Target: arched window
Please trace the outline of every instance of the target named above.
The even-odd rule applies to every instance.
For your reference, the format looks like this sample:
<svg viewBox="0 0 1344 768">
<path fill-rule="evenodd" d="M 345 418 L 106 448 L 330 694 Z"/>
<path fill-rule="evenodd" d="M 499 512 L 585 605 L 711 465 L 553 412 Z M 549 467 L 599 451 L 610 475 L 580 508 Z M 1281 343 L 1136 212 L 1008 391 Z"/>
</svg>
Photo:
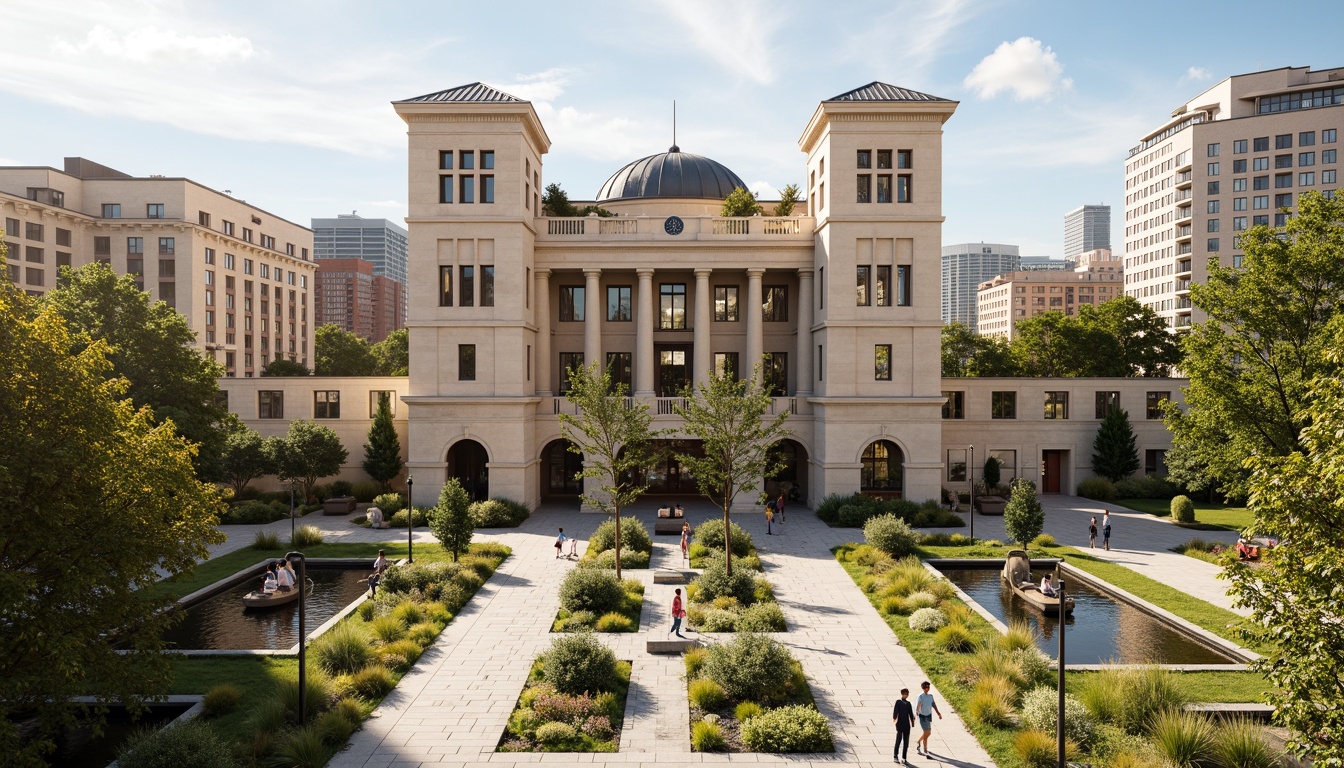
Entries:
<svg viewBox="0 0 1344 768">
<path fill-rule="evenodd" d="M 866 448 L 862 456 L 861 490 L 868 491 L 901 492 L 903 477 L 903 454 L 900 448 L 891 441 L 881 440 L 872 443 Z"/>
</svg>

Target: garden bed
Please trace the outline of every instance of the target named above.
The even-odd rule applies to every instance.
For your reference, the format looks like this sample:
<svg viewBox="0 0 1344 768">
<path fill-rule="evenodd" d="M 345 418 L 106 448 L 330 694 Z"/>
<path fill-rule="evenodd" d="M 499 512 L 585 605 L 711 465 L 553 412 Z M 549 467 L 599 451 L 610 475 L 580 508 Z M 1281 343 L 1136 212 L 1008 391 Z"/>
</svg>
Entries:
<svg viewBox="0 0 1344 768">
<path fill-rule="evenodd" d="M 652 554 L 652 540 L 646 527 L 637 518 L 621 516 L 621 569 L 648 569 Z M 608 519 L 599 525 L 590 538 L 583 556 L 579 562 L 580 567 L 614 569 L 616 563 L 615 540 L 615 520 Z"/>
<path fill-rule="evenodd" d="M 685 656 L 687 686 L 691 725 L 690 736 L 693 750 L 701 752 L 760 753 L 811 753 L 834 752 L 834 745 L 829 723 L 816 708 L 801 665 L 782 643 L 763 635 L 746 633 L 728 642 L 688 651 Z"/>
<path fill-rule="evenodd" d="M 830 527 L 860 528 L 870 519 L 879 515 L 890 514 L 902 519 L 913 528 L 962 527 L 966 525 L 965 521 L 960 515 L 944 508 L 936 498 L 919 503 L 904 499 L 882 499 L 857 493 L 849 495 L 833 494 L 824 498 L 816 507 L 815 514 Z"/>
<path fill-rule="evenodd" d="M 735 523 L 731 524 L 732 558 L 732 576 L 728 575 L 724 553 L 725 540 L 722 520 L 703 522 L 696 530 L 696 541 L 691 548 L 691 565 L 705 569 L 686 588 L 688 626 L 701 633 L 712 633 L 746 631 L 761 632 L 784 632 L 787 628 L 783 614 L 775 600 L 772 586 L 762 574 L 762 566 L 751 537 Z"/>
<path fill-rule="evenodd" d="M 605 633 L 638 632 L 645 588 L 641 582 L 631 579 L 618 581 L 612 571 L 595 568 L 575 568 L 569 572 L 560 587 L 561 607 L 552 626 L 552 632 L 570 632 L 591 630 Z"/>
<path fill-rule="evenodd" d="M 616 660 L 614 653 L 588 632 L 558 638 L 533 664 L 528 679 L 497 748 L 501 752 L 617 752 L 631 673 L 631 662 Z"/>
</svg>

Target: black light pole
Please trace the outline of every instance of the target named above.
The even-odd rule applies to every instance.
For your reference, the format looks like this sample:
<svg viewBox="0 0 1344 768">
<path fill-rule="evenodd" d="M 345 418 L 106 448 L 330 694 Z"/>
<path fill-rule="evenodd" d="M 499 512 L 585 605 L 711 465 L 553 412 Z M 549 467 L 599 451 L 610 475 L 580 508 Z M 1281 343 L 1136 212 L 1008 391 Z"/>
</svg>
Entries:
<svg viewBox="0 0 1344 768">
<path fill-rule="evenodd" d="M 1057 749 L 1057 768 L 1066 768 L 1065 715 L 1065 651 L 1066 595 L 1061 563 L 1057 568 L 1057 590 L 1059 605 L 1058 620 L 1059 618 L 1058 675 Z"/>
<path fill-rule="evenodd" d="M 408 491 L 407 495 L 408 513 L 408 563 L 413 562 L 413 554 L 412 550 L 413 544 L 413 539 L 412 535 L 414 510 L 413 499 L 413 477 L 408 474 L 407 481 Z"/>
<path fill-rule="evenodd" d="M 295 532 L 295 521 L 296 505 L 295 498 L 297 481 L 291 479 L 291 503 L 290 507 L 291 527 L 291 544 L 293 544 Z"/>
<path fill-rule="evenodd" d="M 974 457 L 974 445 L 969 446 L 970 456 L 970 462 L 968 466 L 968 475 L 971 481 L 969 518 L 970 522 L 970 538 L 974 541 L 975 484 L 974 479 L 974 468 L 975 464 Z"/>
<path fill-rule="evenodd" d="M 298 658 L 299 668 L 299 718 L 300 724 L 306 722 L 306 643 L 305 604 L 306 594 L 306 558 L 304 554 L 293 550 L 286 555 L 286 559 L 292 561 L 297 559 L 299 563 L 299 576 L 297 588 L 299 589 L 299 626 L 298 630 L 299 636 Z"/>
</svg>

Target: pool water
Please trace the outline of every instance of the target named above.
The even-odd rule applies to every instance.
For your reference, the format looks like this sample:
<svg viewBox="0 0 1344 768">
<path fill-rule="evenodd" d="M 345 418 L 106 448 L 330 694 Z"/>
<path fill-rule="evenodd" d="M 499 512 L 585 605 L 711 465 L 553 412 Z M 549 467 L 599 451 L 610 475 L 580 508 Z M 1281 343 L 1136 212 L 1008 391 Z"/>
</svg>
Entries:
<svg viewBox="0 0 1344 768">
<path fill-rule="evenodd" d="M 275 607 L 260 609 L 244 609 L 241 597 L 260 586 L 263 577 L 257 576 L 186 609 L 186 618 L 164 634 L 171 648 L 189 650 L 289 649 L 298 643 L 298 601 Z M 309 566 L 307 576 L 314 581 L 314 589 L 306 599 L 306 629 L 310 633 L 367 591 L 367 578 L 372 571 L 367 567 L 339 568 Z"/>
<path fill-rule="evenodd" d="M 1160 619 L 1078 581 L 1067 581 L 1067 593 L 1075 599 L 1075 610 L 1066 623 L 1066 655 L 1068 664 L 1126 663 L 1205 664 L 1238 663 L 1234 659 L 1193 640 L 1163 623 Z M 1025 620 L 1038 631 L 1037 647 L 1054 659 L 1058 652 L 1058 620 L 1032 608 L 1002 583 L 999 569 L 939 569 L 942 573 L 977 603 L 1005 624 Z M 1046 571 L 1033 572 L 1033 580 L 1038 583 Z"/>
</svg>

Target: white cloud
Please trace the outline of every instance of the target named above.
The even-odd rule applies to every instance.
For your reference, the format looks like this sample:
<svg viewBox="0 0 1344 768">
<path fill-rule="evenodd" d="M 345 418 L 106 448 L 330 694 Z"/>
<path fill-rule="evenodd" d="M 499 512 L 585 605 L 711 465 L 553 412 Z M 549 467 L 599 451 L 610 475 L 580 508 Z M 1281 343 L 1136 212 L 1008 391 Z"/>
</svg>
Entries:
<svg viewBox="0 0 1344 768">
<path fill-rule="evenodd" d="M 776 57 L 773 48 L 772 37 L 786 19 L 786 14 L 778 4 L 771 4 L 761 0 L 734 0 L 730 3 L 719 0 L 661 0 L 661 6 L 686 32 L 685 43 L 695 46 L 725 69 L 760 84 L 768 84 L 774 82 Z"/>
<path fill-rule="evenodd" d="M 1063 68 L 1052 49 L 1034 38 L 1022 37 L 1014 41 L 1001 43 L 995 51 L 980 61 L 962 83 L 983 98 L 991 98 L 1002 92 L 1011 91 L 1017 100 L 1047 99 L 1057 92 L 1071 88 L 1073 80 L 1063 77 Z"/>
<path fill-rule="evenodd" d="M 890 4 L 886 13 L 859 27 L 850 37 L 837 47 L 843 57 L 861 62 L 869 70 L 880 73 L 893 73 L 882 77 L 899 86 L 920 89 L 932 66 L 955 39 L 953 35 L 958 28 L 974 19 L 977 14 L 976 3 L 971 0 L 944 0 L 937 2 L 922 0 L 896 0 Z M 892 45 L 892 38 L 899 38 L 900 44 Z"/>
<path fill-rule="evenodd" d="M 567 68 L 552 68 L 539 73 L 515 75 L 513 83 L 493 86 L 498 89 L 518 98 L 535 102 L 553 102 L 563 93 L 573 71 Z"/>
<path fill-rule="evenodd" d="M 82 41 L 74 43 L 58 36 L 53 41 L 53 52 L 59 56 L 103 55 L 137 62 L 162 61 L 170 62 L 203 61 L 214 63 L 226 63 L 232 61 L 245 61 L 256 54 L 251 41 L 245 37 L 227 34 L 208 36 L 185 35 L 171 29 L 160 29 L 152 25 L 119 33 L 101 24 L 90 30 Z"/>
<path fill-rule="evenodd" d="M 1212 79 L 1213 75 L 1212 71 L 1208 68 L 1196 66 L 1190 66 L 1187 70 L 1182 80 L 1191 81 L 1200 81 Z"/>
<path fill-rule="evenodd" d="M 748 190 L 755 194 L 758 199 L 765 200 L 777 200 L 780 196 L 778 187 L 765 180 L 758 180 L 748 183 Z"/>
</svg>

